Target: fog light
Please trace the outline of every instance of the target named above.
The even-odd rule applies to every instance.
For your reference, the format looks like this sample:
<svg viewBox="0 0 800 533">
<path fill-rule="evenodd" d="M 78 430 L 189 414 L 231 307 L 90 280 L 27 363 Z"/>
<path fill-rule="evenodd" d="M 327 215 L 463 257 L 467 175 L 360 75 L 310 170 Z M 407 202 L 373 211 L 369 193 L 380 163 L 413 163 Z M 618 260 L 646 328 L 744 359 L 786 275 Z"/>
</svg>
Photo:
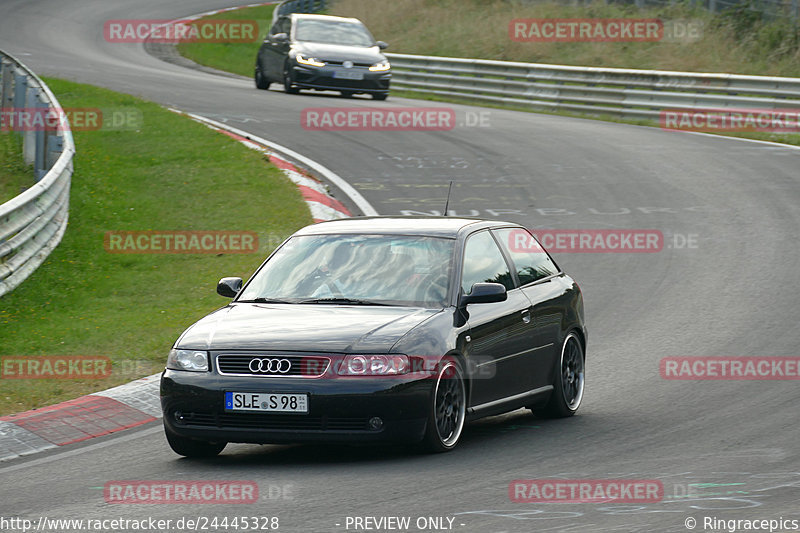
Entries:
<svg viewBox="0 0 800 533">
<path fill-rule="evenodd" d="M 182 412 L 180 411 L 175 411 L 173 417 L 174 415 L 175 420 L 179 422 L 183 422 L 185 418 Z"/>
<path fill-rule="evenodd" d="M 381 429 L 383 425 L 383 420 L 379 417 L 372 417 L 369 421 L 369 426 L 371 430 L 375 430 L 376 431 Z"/>
</svg>

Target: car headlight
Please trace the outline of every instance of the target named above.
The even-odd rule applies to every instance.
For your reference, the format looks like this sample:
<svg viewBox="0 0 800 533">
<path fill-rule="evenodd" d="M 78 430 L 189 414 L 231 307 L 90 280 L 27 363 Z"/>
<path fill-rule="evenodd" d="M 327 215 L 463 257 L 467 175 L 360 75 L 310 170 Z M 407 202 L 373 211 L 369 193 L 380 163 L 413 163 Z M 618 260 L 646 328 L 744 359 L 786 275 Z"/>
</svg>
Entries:
<svg viewBox="0 0 800 533">
<path fill-rule="evenodd" d="M 340 375 L 349 376 L 367 376 L 398 375 L 407 373 L 410 367 L 407 355 L 396 355 L 348 355 L 340 362 L 338 372 Z"/>
<path fill-rule="evenodd" d="M 325 66 L 325 63 L 315 58 L 311 57 L 305 57 L 301 54 L 298 53 L 296 56 L 296 61 L 300 64 L 306 65 L 310 66 L 321 67 Z"/>
<path fill-rule="evenodd" d="M 169 353 L 166 365 L 168 369 L 200 372 L 209 371 L 208 354 L 206 351 L 191 350 L 176 349 L 172 349 Z"/>
<path fill-rule="evenodd" d="M 369 71 L 378 72 L 387 71 L 391 69 L 390 64 L 388 60 L 383 60 L 382 62 L 376 63 L 369 67 Z"/>
</svg>

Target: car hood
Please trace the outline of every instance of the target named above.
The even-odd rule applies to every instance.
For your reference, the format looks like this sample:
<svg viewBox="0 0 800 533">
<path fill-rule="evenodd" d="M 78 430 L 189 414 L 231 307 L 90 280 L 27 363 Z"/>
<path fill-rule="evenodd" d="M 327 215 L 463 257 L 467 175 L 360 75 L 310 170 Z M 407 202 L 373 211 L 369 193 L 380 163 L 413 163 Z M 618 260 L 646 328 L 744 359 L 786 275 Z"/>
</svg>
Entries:
<svg viewBox="0 0 800 533">
<path fill-rule="evenodd" d="M 294 49 L 295 53 L 299 52 L 309 56 L 314 57 L 323 61 L 341 61 L 348 60 L 358 63 L 368 63 L 373 64 L 385 60 L 386 58 L 377 46 L 369 47 L 348 46 L 308 42 L 294 42 Z"/>
<path fill-rule="evenodd" d="M 386 353 L 400 338 L 413 328 L 442 310 L 433 309 L 398 307 L 321 305 L 313 304 L 270 304 L 233 303 L 208 315 L 187 329 L 175 345 L 180 348 L 210 350 L 283 350 L 337 353 L 366 352 Z"/>
</svg>

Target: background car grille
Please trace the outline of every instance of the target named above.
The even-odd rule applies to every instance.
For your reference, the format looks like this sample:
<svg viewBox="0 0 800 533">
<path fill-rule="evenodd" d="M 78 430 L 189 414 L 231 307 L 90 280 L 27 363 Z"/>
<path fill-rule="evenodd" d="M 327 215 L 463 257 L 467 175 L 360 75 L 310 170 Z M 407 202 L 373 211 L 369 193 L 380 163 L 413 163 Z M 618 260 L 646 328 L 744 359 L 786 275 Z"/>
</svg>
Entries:
<svg viewBox="0 0 800 533">
<path fill-rule="evenodd" d="M 353 62 L 353 66 L 356 67 L 368 67 L 372 66 L 372 63 L 357 62 Z M 339 66 L 343 65 L 343 61 L 331 60 L 329 60 L 325 62 L 330 65 L 335 65 Z"/>
<path fill-rule="evenodd" d="M 303 356 L 222 354 L 217 357 L 217 368 L 220 374 L 234 374 L 273 377 L 319 377 L 325 373 L 330 363 L 330 358 L 319 356 Z M 251 364 L 254 360 L 261 360 L 263 371 L 251 371 Z M 280 369 L 285 369 L 287 360 L 291 365 L 288 372 L 280 372 L 278 364 L 274 361 L 281 361 Z M 254 362 L 253 368 L 260 368 Z M 271 365 L 268 361 L 272 361 Z"/>
<path fill-rule="evenodd" d="M 182 425 L 191 426 L 242 429 L 310 430 L 368 430 L 368 420 L 364 418 L 322 417 L 310 417 L 303 415 L 282 415 L 239 413 L 232 413 L 218 414 L 190 412 L 184 414 L 184 418 L 181 422 Z"/>
</svg>

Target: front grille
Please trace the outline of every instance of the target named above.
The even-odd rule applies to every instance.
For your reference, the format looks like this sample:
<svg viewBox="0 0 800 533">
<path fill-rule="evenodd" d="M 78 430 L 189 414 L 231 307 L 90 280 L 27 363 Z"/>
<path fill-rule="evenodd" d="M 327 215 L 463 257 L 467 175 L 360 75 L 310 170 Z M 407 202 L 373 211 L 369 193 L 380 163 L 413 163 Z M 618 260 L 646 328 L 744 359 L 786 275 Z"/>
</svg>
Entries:
<svg viewBox="0 0 800 533">
<path fill-rule="evenodd" d="M 367 68 L 373 65 L 371 63 L 357 62 L 353 62 L 353 67 L 363 67 Z M 343 61 L 330 60 L 325 62 L 330 65 L 335 65 L 339 66 L 343 65 Z"/>
<path fill-rule="evenodd" d="M 187 426 L 214 427 L 224 429 L 265 429 L 288 430 L 368 430 L 368 422 L 366 418 L 319 417 L 311 417 L 300 415 L 279 415 L 248 413 L 232 413 L 218 414 L 189 412 L 183 414 L 183 419 L 180 423 Z"/>
<path fill-rule="evenodd" d="M 319 356 L 254 355 L 250 354 L 222 354 L 217 357 L 217 368 L 220 374 L 227 375 L 245 375 L 269 377 L 295 377 L 312 378 L 321 376 L 326 372 L 330 364 L 330 358 Z"/>
</svg>

